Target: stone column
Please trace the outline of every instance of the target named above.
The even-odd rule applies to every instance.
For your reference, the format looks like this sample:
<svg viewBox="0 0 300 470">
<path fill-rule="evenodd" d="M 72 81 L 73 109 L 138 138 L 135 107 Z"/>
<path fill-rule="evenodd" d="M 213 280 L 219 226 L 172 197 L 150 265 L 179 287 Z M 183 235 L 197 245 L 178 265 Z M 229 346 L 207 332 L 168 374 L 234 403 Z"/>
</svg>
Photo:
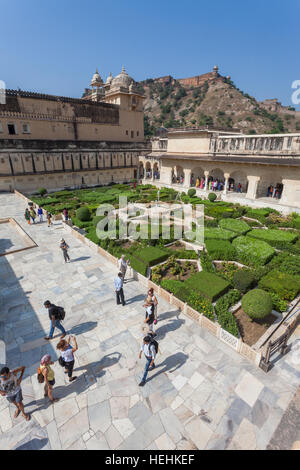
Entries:
<svg viewBox="0 0 300 470">
<path fill-rule="evenodd" d="M 205 179 L 205 183 L 204 190 L 207 191 L 208 189 L 208 183 L 209 171 L 204 171 Z"/>
<path fill-rule="evenodd" d="M 224 187 L 223 194 L 226 195 L 227 193 L 228 184 L 230 176 L 230 173 L 224 173 L 225 182 Z"/>
<path fill-rule="evenodd" d="M 260 177 L 258 176 L 247 176 L 248 182 L 248 188 L 246 196 L 249 199 L 256 199 L 257 195 L 257 191 L 259 180 L 260 182 Z"/>
<path fill-rule="evenodd" d="M 188 189 L 189 188 L 190 188 L 191 169 L 184 169 L 184 182 L 183 186 Z"/>
<path fill-rule="evenodd" d="M 151 169 L 151 180 L 153 183 L 154 179 L 154 164 L 152 164 Z"/>
</svg>

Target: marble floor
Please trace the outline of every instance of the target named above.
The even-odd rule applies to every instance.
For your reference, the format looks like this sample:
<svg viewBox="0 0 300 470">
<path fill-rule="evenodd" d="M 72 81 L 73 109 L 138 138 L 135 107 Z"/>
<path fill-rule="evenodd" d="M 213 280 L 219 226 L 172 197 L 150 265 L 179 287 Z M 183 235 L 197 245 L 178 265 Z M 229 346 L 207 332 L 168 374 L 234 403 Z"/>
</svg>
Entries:
<svg viewBox="0 0 300 470">
<path fill-rule="evenodd" d="M 272 370 L 266 374 L 233 351 L 172 306 L 159 298 L 159 322 L 156 327 L 160 349 L 154 371 L 150 372 L 144 389 L 138 386 L 146 359 L 139 360 L 138 356 L 143 334 L 141 328 L 144 317 L 143 302 L 146 292 L 136 281 L 128 280 L 124 289 L 127 302 L 125 307 L 116 305 L 113 282 L 117 269 L 105 259 L 66 233 L 61 223 L 56 221 L 50 229 L 46 223 L 28 226 L 23 218 L 25 202 L 12 194 L 0 194 L 0 217 L 14 217 L 39 246 L 30 250 L 0 257 L 0 285 L 2 300 L 0 319 L 0 334 L 6 345 L 7 365 L 12 369 L 22 365 L 26 366 L 22 387 L 26 411 L 32 415 L 28 423 L 21 417 L 13 418 L 14 409 L 4 397 L 0 397 L 0 449 L 181 449 L 266 449 L 269 445 L 281 448 L 277 430 L 285 422 L 289 422 L 290 406 L 295 398 L 300 379 L 299 330 L 291 338 L 292 352 L 283 358 L 279 358 Z M 57 360 L 56 346 L 59 334 L 48 344 L 43 338 L 49 331 L 49 317 L 42 303 L 48 299 L 56 304 L 64 306 L 66 311 L 65 328 L 77 337 L 79 349 L 76 354 L 75 373 L 77 380 L 69 384 Z M 54 367 L 56 383 L 53 394 L 61 400 L 52 405 L 43 396 L 43 386 L 38 383 L 36 373 L 40 358 L 48 352 L 55 361 Z M 59 241 L 63 236 L 70 247 L 71 263 L 65 265 L 59 247 Z M 299 438 L 292 433 L 289 440 L 282 443 L 282 448 L 292 447 Z"/>
</svg>

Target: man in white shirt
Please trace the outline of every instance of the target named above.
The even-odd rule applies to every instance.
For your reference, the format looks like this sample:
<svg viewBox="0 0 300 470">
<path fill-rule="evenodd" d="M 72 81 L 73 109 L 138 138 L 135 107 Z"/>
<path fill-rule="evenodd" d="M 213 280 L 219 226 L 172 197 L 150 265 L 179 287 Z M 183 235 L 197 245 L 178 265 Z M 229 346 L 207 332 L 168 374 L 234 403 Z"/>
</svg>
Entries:
<svg viewBox="0 0 300 470">
<path fill-rule="evenodd" d="M 119 272 L 117 277 L 114 279 L 114 283 L 116 295 L 116 301 L 118 305 L 119 305 L 121 302 L 124 307 L 125 305 L 124 293 L 123 288 L 123 276 L 121 272 Z"/>
<path fill-rule="evenodd" d="M 146 358 L 146 363 L 143 376 L 141 381 L 138 386 L 144 386 L 146 382 L 147 375 L 149 370 L 153 370 L 155 368 L 154 359 L 155 361 L 156 351 L 155 346 L 150 337 L 146 336 L 143 340 L 143 342 L 139 355 L 139 359 L 141 359 L 142 353 L 143 351 Z"/>
</svg>

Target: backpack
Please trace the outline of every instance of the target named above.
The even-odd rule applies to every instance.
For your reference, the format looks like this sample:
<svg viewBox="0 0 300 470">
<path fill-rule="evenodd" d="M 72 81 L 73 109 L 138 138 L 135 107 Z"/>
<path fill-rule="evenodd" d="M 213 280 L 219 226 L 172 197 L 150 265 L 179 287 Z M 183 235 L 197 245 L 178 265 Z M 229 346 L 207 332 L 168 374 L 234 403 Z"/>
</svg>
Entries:
<svg viewBox="0 0 300 470">
<path fill-rule="evenodd" d="M 56 312 L 55 316 L 58 320 L 63 321 L 65 318 L 65 311 L 63 307 L 61 307 L 57 306 L 56 308 Z"/>
<path fill-rule="evenodd" d="M 158 353 L 159 347 L 158 342 L 156 340 L 152 339 L 151 339 L 149 348 L 149 350 L 152 345 L 153 345 L 155 349 L 156 354 Z"/>
<path fill-rule="evenodd" d="M 41 371 L 40 367 L 38 367 L 37 372 L 37 379 L 39 383 L 44 383 L 44 376 Z"/>
</svg>

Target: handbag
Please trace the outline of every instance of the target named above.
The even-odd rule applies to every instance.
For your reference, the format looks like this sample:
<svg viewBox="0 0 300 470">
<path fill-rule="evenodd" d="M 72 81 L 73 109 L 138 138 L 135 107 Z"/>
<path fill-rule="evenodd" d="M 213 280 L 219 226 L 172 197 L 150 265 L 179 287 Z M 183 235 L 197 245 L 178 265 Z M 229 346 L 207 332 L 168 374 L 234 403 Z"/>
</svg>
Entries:
<svg viewBox="0 0 300 470">
<path fill-rule="evenodd" d="M 62 357 L 61 355 L 58 359 L 59 364 L 63 367 L 65 367 L 65 363 L 66 364 L 63 358 Z"/>
</svg>

